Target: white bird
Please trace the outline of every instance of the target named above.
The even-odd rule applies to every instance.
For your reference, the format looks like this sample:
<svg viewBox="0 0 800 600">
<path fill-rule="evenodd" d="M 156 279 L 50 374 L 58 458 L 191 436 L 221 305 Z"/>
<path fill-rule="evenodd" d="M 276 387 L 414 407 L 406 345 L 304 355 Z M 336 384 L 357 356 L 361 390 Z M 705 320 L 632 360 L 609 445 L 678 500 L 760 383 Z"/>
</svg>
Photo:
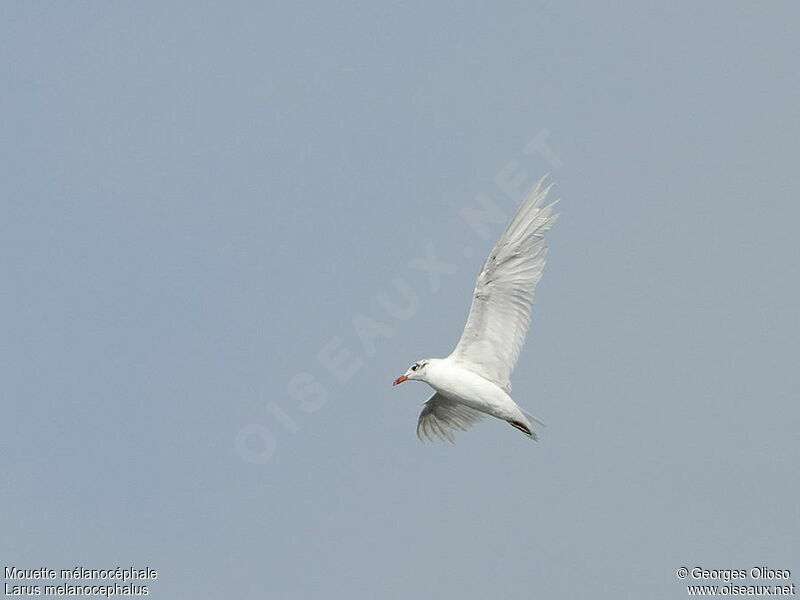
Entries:
<svg viewBox="0 0 800 600">
<path fill-rule="evenodd" d="M 393 381 L 394 386 L 408 380 L 423 381 L 436 391 L 424 404 L 417 424 L 417 435 L 422 440 L 431 440 L 435 437 L 453 442 L 453 430 L 465 430 L 487 415 L 502 419 L 534 440 L 539 439 L 532 426 L 532 421 L 544 425 L 539 419 L 523 411 L 509 395 L 511 391 L 510 377 L 522 347 L 530 321 L 530 310 L 535 288 L 542 275 L 547 249 L 543 238 L 558 216 L 552 213 L 555 202 L 543 205 L 551 186 L 543 187 L 540 179 L 521 204 L 508 226 L 492 250 L 478 277 L 468 318 L 460 340 L 452 353 L 444 359 L 432 358 L 416 361 L 404 374 Z"/>
</svg>

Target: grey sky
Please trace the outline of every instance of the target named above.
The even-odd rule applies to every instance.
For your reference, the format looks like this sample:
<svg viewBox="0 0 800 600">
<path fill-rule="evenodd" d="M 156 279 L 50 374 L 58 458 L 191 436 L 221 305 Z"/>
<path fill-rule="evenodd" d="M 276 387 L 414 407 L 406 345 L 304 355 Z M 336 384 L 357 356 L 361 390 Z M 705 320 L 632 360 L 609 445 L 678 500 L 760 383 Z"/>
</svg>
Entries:
<svg viewBox="0 0 800 600">
<path fill-rule="evenodd" d="M 3 480 L 0 554 L 7 565 L 56 567 L 150 565 L 160 570 L 155 598 L 672 598 L 687 595 L 674 571 L 685 567 L 800 569 L 798 482 L 798 221 L 800 139 L 798 7 L 791 2 L 528 2 L 377 6 L 367 3 L 6 3 L 0 7 L 0 136 L 0 246 L 2 250 Z M 501 189 L 497 176 L 517 175 L 520 190 L 548 172 L 562 201 L 533 312 L 533 325 L 514 377 L 514 399 L 549 425 L 535 445 L 503 423 L 483 423 L 450 444 L 420 445 L 413 430 L 428 387 L 412 383 L 393 390 L 389 383 L 416 359 L 449 354 L 464 325 L 475 275 L 501 224 L 484 240 L 459 214 L 482 194 L 509 216 L 520 198 Z M 421 304 L 405 321 L 389 314 L 378 299 L 399 275 Z M 354 376 L 340 383 L 318 358 L 324 348 L 349 352 Z M 451 267 L 433 288 L 426 271 L 408 263 L 425 257 L 426 246 Z M 301 402 L 289 387 L 309 376 L 322 388 Z M 366 322 L 382 333 L 371 349 L 357 337 Z M 538 135 L 555 154 L 524 149 Z"/>
</svg>

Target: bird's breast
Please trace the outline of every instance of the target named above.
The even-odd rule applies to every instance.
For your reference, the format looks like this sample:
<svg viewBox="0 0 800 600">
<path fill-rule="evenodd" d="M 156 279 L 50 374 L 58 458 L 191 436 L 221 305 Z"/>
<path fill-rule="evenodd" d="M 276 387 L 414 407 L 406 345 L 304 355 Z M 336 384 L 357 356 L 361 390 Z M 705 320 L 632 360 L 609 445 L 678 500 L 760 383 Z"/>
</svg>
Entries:
<svg viewBox="0 0 800 600">
<path fill-rule="evenodd" d="M 429 374 L 428 382 L 436 391 L 453 400 L 490 414 L 495 414 L 502 411 L 502 407 L 511 399 L 501 388 L 477 374 L 463 368 L 455 366 L 450 366 Z"/>
</svg>

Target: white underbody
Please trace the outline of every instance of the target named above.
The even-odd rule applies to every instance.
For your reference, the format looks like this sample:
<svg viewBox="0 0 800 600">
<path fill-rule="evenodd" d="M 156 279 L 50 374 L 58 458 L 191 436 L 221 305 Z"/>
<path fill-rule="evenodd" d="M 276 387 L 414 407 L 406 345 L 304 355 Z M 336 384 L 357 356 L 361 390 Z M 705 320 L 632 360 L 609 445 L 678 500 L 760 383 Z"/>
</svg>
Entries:
<svg viewBox="0 0 800 600">
<path fill-rule="evenodd" d="M 460 365 L 451 356 L 444 359 L 431 360 L 423 380 L 439 393 L 451 400 L 488 415 L 508 421 L 514 420 L 532 426 L 526 415 L 508 394 L 496 384 Z"/>
</svg>

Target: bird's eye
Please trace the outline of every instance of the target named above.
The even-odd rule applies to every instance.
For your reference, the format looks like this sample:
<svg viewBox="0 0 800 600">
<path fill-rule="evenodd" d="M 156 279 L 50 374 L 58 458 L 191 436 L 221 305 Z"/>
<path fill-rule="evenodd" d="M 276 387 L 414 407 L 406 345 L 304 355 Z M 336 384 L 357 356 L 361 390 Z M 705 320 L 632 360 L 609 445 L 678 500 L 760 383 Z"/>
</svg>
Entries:
<svg viewBox="0 0 800 600">
<path fill-rule="evenodd" d="M 416 371 L 418 369 L 418 365 L 417 364 L 413 364 L 415 365 L 411 365 L 413 366 L 411 367 L 412 371 Z"/>
</svg>

